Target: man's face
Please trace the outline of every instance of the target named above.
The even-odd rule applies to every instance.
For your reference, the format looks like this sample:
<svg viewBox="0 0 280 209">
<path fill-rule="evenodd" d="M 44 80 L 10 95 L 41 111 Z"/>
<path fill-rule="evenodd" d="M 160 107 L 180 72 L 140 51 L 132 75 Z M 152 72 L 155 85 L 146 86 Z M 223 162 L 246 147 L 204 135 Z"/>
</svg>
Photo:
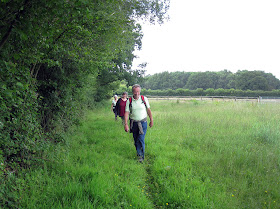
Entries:
<svg viewBox="0 0 280 209">
<path fill-rule="evenodd" d="M 141 88 L 137 87 L 133 89 L 133 96 L 135 100 L 139 99 L 140 95 L 140 89 Z"/>
</svg>

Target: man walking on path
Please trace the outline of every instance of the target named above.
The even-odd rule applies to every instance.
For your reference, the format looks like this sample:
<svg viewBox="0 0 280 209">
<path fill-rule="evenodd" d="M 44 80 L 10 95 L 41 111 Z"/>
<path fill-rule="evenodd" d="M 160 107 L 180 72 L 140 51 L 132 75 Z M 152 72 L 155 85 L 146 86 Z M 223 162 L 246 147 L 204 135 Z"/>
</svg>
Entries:
<svg viewBox="0 0 280 209">
<path fill-rule="evenodd" d="M 133 134 L 134 142 L 136 149 L 139 162 L 143 163 L 145 151 L 145 136 L 147 129 L 147 113 L 150 119 L 150 123 L 149 126 L 152 127 L 153 125 L 153 119 L 149 103 L 147 97 L 140 95 L 141 89 L 140 85 L 136 84 L 132 86 L 132 89 L 133 97 L 129 98 L 126 103 L 124 122 L 124 128 L 127 133 L 130 130 Z M 130 128 L 128 125 L 128 117 L 130 120 Z"/>
</svg>

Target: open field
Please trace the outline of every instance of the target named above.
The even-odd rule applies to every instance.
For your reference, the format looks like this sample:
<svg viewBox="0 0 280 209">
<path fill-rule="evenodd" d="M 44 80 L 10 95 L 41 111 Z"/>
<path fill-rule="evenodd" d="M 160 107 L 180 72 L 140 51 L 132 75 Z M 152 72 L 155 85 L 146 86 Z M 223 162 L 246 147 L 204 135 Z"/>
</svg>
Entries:
<svg viewBox="0 0 280 209">
<path fill-rule="evenodd" d="M 143 164 L 136 162 L 136 153 L 133 143 L 131 134 L 125 133 L 120 120 L 115 122 L 114 117 L 110 110 L 110 104 L 104 108 L 89 112 L 85 120 L 69 134 L 67 144 L 57 147 L 54 151 L 54 162 L 47 162 L 44 168 L 33 172 L 20 180 L 18 186 L 19 204 L 20 208 L 189 208 L 280 208 L 280 132 L 279 128 L 280 114 L 280 108 L 276 103 L 268 104 L 213 101 L 209 102 L 195 100 L 185 101 L 161 101 L 151 100 L 150 103 L 154 118 L 154 127 L 148 129 L 146 137 L 146 158 Z"/>
<path fill-rule="evenodd" d="M 261 102 L 260 97 L 244 97 L 226 96 L 152 96 L 148 98 L 151 100 L 171 100 L 188 101 L 192 100 L 209 101 L 233 101 L 237 102 L 241 101 L 252 102 Z"/>
<path fill-rule="evenodd" d="M 221 101 L 248 102 L 267 103 L 272 103 L 272 102 L 276 103 L 280 103 L 280 97 L 245 97 L 227 96 L 148 96 L 150 100 L 177 100 L 182 101 L 191 100 L 210 101 Z"/>
</svg>

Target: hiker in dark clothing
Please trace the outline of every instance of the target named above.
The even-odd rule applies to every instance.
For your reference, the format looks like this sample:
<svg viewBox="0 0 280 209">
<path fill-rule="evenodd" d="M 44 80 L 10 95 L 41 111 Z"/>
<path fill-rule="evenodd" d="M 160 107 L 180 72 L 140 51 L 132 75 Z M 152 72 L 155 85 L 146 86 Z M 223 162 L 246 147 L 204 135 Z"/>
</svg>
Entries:
<svg viewBox="0 0 280 209">
<path fill-rule="evenodd" d="M 116 104 L 116 108 L 117 114 L 120 118 L 121 117 L 123 125 L 124 125 L 124 121 L 125 109 L 127 100 L 127 96 L 128 96 L 127 92 L 123 92 L 122 97 L 119 99 L 118 100 Z"/>
</svg>

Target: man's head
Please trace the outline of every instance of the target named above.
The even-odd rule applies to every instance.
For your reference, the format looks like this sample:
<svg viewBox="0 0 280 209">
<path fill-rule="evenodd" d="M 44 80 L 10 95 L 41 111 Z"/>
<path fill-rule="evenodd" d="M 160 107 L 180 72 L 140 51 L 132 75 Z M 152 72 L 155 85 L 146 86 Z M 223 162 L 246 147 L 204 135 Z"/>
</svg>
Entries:
<svg viewBox="0 0 280 209">
<path fill-rule="evenodd" d="M 136 84 L 132 86 L 132 89 L 133 97 L 135 100 L 139 99 L 141 90 L 141 86 L 137 84 Z"/>
</svg>

